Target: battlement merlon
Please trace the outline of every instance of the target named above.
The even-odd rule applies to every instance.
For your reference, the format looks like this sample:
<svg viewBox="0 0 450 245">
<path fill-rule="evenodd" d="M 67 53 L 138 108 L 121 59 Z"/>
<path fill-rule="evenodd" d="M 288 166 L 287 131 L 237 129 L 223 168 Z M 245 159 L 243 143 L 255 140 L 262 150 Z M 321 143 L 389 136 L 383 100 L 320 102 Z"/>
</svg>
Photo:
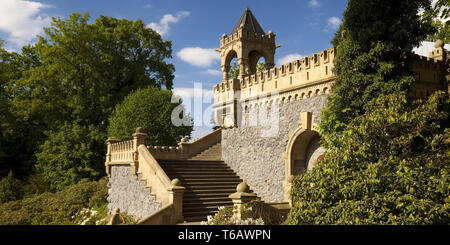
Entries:
<svg viewBox="0 0 450 245">
<path fill-rule="evenodd" d="M 260 93 L 267 93 L 288 91 L 297 87 L 303 87 L 306 85 L 313 85 L 317 83 L 322 83 L 325 81 L 333 81 L 335 77 L 333 73 L 334 59 L 336 52 L 335 47 L 309 56 L 257 73 L 245 76 L 241 78 L 225 80 L 213 87 L 214 93 L 214 104 L 222 104 L 234 99 L 244 100 L 256 96 Z M 236 98 L 237 91 L 239 91 L 239 98 Z"/>
</svg>

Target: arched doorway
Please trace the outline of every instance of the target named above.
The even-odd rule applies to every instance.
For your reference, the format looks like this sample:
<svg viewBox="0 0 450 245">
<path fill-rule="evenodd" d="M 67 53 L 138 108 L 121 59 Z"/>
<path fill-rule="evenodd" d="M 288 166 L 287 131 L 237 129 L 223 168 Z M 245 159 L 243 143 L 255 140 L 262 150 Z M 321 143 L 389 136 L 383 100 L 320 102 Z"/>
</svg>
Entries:
<svg viewBox="0 0 450 245">
<path fill-rule="evenodd" d="M 284 156 L 285 160 L 285 199 L 289 201 L 289 195 L 291 188 L 293 177 L 312 170 L 317 163 L 323 156 L 326 150 L 320 144 L 320 139 L 319 132 L 315 129 L 315 125 L 313 123 L 312 113 L 308 112 L 303 112 L 301 115 L 301 124 L 295 131 L 291 132 Z"/>
</svg>

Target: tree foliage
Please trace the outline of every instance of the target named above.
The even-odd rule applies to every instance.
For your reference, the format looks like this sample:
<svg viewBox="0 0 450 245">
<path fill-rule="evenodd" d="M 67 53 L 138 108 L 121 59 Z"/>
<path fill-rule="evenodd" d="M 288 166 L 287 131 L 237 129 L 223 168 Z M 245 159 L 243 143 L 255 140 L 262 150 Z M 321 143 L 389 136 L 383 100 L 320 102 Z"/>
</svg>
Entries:
<svg viewBox="0 0 450 245">
<path fill-rule="evenodd" d="M 144 131 L 148 134 L 146 141 L 146 145 L 175 146 L 183 136 L 189 139 L 193 128 L 192 126 L 175 126 L 172 122 L 172 113 L 176 107 L 183 106 L 179 100 L 177 103 L 172 103 L 172 99 L 173 95 L 171 91 L 163 90 L 153 87 L 149 87 L 144 89 L 140 89 L 128 95 L 124 100 L 116 106 L 114 111 L 109 120 L 108 137 L 116 137 L 122 140 L 130 140 L 137 127 L 142 127 Z M 191 121 L 190 117 L 183 110 L 183 114 L 181 118 L 187 118 L 190 123 Z"/>
<path fill-rule="evenodd" d="M 52 189 L 60 191 L 63 187 L 75 184 L 82 179 L 85 178 L 93 180 L 97 180 L 104 176 L 104 162 L 106 131 L 100 127 L 96 127 L 92 125 L 88 126 L 81 125 L 75 122 L 71 124 L 67 122 L 55 130 L 47 132 L 48 138 L 39 148 L 39 152 L 36 154 L 37 158 L 36 169 L 44 175 L 44 179 L 49 183 Z"/>
<path fill-rule="evenodd" d="M 36 44 L 23 47 L 20 54 L 0 49 L 0 176 L 4 176 L 11 170 L 22 175 L 30 174 L 35 166 L 40 171 L 45 171 L 45 179 L 49 180 L 53 178 L 51 185 L 59 190 L 63 185 L 72 184 L 82 178 L 98 179 L 105 171 L 100 171 L 105 153 L 105 141 L 109 117 L 116 104 L 122 101 L 126 95 L 137 89 L 152 86 L 160 88 L 173 89 L 174 65 L 166 63 L 166 59 L 171 58 L 172 50 L 170 41 L 164 41 L 157 32 L 149 28 L 140 20 L 134 21 L 103 16 L 89 24 L 90 15 L 73 14 L 67 19 L 53 18 L 50 27 L 44 29 L 45 36 L 39 37 Z"/>
<path fill-rule="evenodd" d="M 294 207 L 288 217 L 288 224 L 448 224 L 450 220 L 449 214 L 450 194 L 449 186 L 450 148 L 450 104 L 447 92 L 436 92 L 427 101 L 415 100 L 408 95 L 414 79 L 411 73 L 411 50 L 430 34 L 434 32 L 432 26 L 417 15 L 420 8 L 429 9 L 431 1 L 350 0 L 344 13 L 344 21 L 333 42 L 337 47 L 337 56 L 335 60 L 335 71 L 337 77 L 332 94 L 326 108 L 322 112 L 322 121 L 320 125 L 322 140 L 327 149 L 325 156 L 313 170 L 302 175 L 294 180 L 291 196 Z"/>
<path fill-rule="evenodd" d="M 444 43 L 450 43 L 450 0 L 437 0 L 432 8 L 423 12 L 422 18 L 429 23 L 430 23 L 436 28 L 436 32 L 428 36 L 428 38 L 434 41 L 440 39 L 444 41 Z"/>
<path fill-rule="evenodd" d="M 337 77 L 330 100 L 326 108 L 322 111 L 320 127 L 322 136 L 326 139 L 325 143 L 327 147 L 337 144 L 338 136 L 352 119 L 359 115 L 365 114 L 364 105 L 381 94 L 389 94 L 398 91 L 408 91 L 414 79 L 411 72 L 412 61 L 411 57 L 412 49 L 418 45 L 426 36 L 434 31 L 431 25 L 420 19 L 418 12 L 420 8 L 430 9 L 430 0 L 417 0 L 400 1 L 378 0 L 374 1 L 368 0 L 356 1 L 350 0 L 344 13 L 344 20 L 333 42 L 337 47 L 337 55 L 335 59 L 335 73 Z"/>
</svg>

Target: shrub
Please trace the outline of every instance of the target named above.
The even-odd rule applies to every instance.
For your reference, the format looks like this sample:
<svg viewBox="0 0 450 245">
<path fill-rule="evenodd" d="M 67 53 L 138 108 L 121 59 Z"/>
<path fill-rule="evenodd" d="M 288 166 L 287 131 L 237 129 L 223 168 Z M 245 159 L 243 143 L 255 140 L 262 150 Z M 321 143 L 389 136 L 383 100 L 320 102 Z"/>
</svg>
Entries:
<svg viewBox="0 0 450 245">
<path fill-rule="evenodd" d="M 450 224 L 450 130 L 447 125 L 450 121 L 448 94 L 443 92 L 436 92 L 426 102 L 416 101 L 412 106 L 407 102 L 405 93 L 380 96 L 377 100 L 367 105 L 365 114 L 354 119 L 343 133 L 340 147 L 329 149 L 324 158 L 312 171 L 298 177 L 294 180 L 291 195 L 293 206 L 288 218 L 288 224 Z"/>
<path fill-rule="evenodd" d="M 106 205 L 107 189 L 107 178 L 103 178 L 99 181 L 90 181 L 85 179 L 74 185 L 64 188 L 60 191 L 55 193 L 45 193 L 20 200 L 8 202 L 0 205 L 0 225 L 73 225 L 78 223 L 77 215 L 84 209 L 93 210 L 97 210 L 97 212 Z"/>
<path fill-rule="evenodd" d="M 19 199 L 22 198 L 23 194 L 22 184 L 20 180 L 14 178 L 12 171 L 10 171 L 8 175 L 0 180 L 0 204 L 5 202 L 14 201 Z"/>
</svg>

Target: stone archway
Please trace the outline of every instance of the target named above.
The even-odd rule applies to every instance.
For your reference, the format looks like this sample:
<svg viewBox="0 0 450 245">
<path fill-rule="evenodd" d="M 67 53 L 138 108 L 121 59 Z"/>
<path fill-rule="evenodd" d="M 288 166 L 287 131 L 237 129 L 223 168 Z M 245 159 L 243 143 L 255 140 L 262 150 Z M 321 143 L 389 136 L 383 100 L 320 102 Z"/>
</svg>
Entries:
<svg viewBox="0 0 450 245">
<path fill-rule="evenodd" d="M 323 157 L 325 150 L 320 144 L 320 140 L 319 133 L 316 129 L 316 127 L 313 122 L 313 117 L 311 112 L 301 112 L 301 118 L 300 125 L 295 131 L 291 131 L 289 135 L 289 140 L 285 152 L 283 156 L 285 160 L 285 200 L 289 200 L 289 196 L 294 176 L 304 173 L 307 171 L 311 171 L 319 158 Z"/>
</svg>

